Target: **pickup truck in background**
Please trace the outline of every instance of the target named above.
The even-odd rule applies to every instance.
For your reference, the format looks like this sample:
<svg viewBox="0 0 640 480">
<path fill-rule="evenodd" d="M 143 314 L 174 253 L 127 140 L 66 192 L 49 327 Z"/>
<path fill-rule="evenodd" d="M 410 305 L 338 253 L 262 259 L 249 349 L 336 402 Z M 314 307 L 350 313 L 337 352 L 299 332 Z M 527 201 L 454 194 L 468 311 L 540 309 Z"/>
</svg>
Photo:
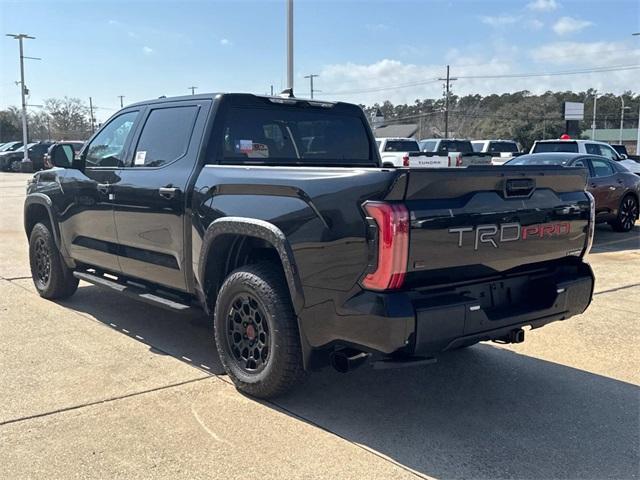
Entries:
<svg viewBox="0 0 640 480">
<path fill-rule="evenodd" d="M 502 165 L 513 158 L 521 154 L 517 143 L 512 140 L 475 140 L 471 142 L 473 150 L 478 153 L 488 153 L 492 154 L 491 161 L 492 165 Z"/>
<path fill-rule="evenodd" d="M 491 159 L 492 155 L 488 153 L 475 152 L 469 140 L 455 139 L 424 139 L 419 142 L 420 150 L 429 157 L 443 157 L 449 167 L 465 167 L 475 165 L 491 165 Z"/>
<path fill-rule="evenodd" d="M 558 139 L 552 140 L 540 140 L 535 142 L 531 148 L 530 153 L 548 153 L 557 152 L 578 153 L 602 156 L 611 160 L 618 162 L 633 173 L 640 175 L 640 164 L 634 160 L 630 159 L 625 155 L 620 153 L 607 143 L 593 140 Z"/>
<path fill-rule="evenodd" d="M 384 137 L 382 138 L 376 138 L 376 143 L 384 167 L 409 167 L 409 153 L 421 152 L 416 140 L 411 138 L 389 137 Z"/>
<path fill-rule="evenodd" d="M 176 312 L 201 307 L 214 329 L 215 347 L 230 378 L 241 391 L 264 399 L 278 395 L 302 382 L 307 372 L 330 364 L 343 373 L 368 359 L 383 368 L 430 363 L 441 352 L 465 347 L 481 341 L 523 342 L 525 326 L 535 328 L 582 313 L 591 302 L 594 278 L 586 259 L 593 238 L 593 198 L 585 192 L 586 170 L 554 166 L 510 166 L 428 169 L 384 168 L 366 117 L 358 105 L 245 94 L 210 94 L 151 100 L 127 106 L 103 124 L 75 158 L 72 146 L 59 142 L 49 152 L 54 168 L 36 173 L 29 182 L 23 213 L 33 282 L 40 296 L 50 299 L 70 298 L 82 280 Z"/>
</svg>

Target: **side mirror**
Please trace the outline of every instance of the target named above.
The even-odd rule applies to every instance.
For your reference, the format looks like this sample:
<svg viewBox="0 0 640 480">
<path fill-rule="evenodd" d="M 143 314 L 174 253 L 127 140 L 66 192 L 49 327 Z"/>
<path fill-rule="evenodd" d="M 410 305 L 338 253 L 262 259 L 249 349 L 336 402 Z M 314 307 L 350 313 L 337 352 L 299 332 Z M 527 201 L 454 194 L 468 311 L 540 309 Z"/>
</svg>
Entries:
<svg viewBox="0 0 640 480">
<path fill-rule="evenodd" d="M 75 152 L 70 144 L 55 144 L 50 148 L 49 155 L 50 160 L 53 166 L 63 168 L 72 168 Z"/>
<path fill-rule="evenodd" d="M 619 154 L 620 160 L 624 160 L 628 159 L 628 156 L 625 154 Z"/>
</svg>

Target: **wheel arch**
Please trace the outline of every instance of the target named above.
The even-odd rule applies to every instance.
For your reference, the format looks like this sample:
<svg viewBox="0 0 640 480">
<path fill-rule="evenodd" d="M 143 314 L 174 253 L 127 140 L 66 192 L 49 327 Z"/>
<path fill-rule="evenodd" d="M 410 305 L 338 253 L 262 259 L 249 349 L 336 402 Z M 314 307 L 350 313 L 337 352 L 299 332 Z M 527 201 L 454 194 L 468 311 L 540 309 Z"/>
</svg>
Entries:
<svg viewBox="0 0 640 480">
<path fill-rule="evenodd" d="M 250 252 L 260 249 L 267 259 L 277 260 L 280 265 L 287 284 L 294 311 L 298 316 L 304 304 L 304 294 L 291 247 L 283 232 L 273 224 L 262 220 L 243 217 L 223 217 L 212 222 L 207 229 L 204 236 L 198 266 L 198 280 L 207 301 L 207 307 L 211 308 L 211 295 L 215 298 L 224 278 L 234 266 L 252 263 L 241 259 L 250 256 Z"/>
<path fill-rule="evenodd" d="M 50 225 L 56 246 L 61 248 L 59 227 L 54 218 L 52 210 L 52 203 L 50 198 L 43 194 L 37 193 L 31 193 L 26 198 L 24 208 L 24 228 L 28 239 L 34 226 L 41 221 L 45 221 Z"/>
</svg>

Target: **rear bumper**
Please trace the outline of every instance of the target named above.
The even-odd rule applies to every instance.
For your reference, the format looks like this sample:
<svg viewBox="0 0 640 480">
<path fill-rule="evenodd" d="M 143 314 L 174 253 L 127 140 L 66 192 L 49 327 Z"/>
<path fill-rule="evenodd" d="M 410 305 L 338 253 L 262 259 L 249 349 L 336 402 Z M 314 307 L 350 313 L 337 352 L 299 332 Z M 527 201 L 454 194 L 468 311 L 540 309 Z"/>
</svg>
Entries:
<svg viewBox="0 0 640 480">
<path fill-rule="evenodd" d="M 538 269 L 497 279 L 482 281 L 446 288 L 418 290 L 407 292 L 383 293 L 362 291 L 349 299 L 343 306 L 336 321 L 325 318 L 322 338 L 315 337 L 318 331 L 309 331 L 312 348 L 328 347 L 332 345 L 345 345 L 376 353 L 388 354 L 400 351 L 413 355 L 431 355 L 448 350 L 469 342 L 504 338 L 512 330 L 526 326 L 535 328 L 582 313 L 591 302 L 595 278 L 590 266 L 576 258 L 574 262 L 552 268 Z"/>
</svg>

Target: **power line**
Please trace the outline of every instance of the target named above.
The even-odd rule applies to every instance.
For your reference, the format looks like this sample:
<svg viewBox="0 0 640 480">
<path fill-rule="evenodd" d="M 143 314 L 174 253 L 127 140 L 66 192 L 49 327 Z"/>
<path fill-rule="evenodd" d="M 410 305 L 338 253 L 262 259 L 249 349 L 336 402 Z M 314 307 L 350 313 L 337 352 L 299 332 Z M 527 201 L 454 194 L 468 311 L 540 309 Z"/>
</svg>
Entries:
<svg viewBox="0 0 640 480">
<path fill-rule="evenodd" d="M 552 72 L 536 72 L 508 74 L 490 75 L 459 75 L 457 79 L 490 79 L 513 78 L 527 78 L 551 76 L 557 76 L 572 75 L 590 73 L 598 73 L 633 70 L 640 69 L 640 64 L 634 64 L 632 65 L 623 65 L 609 66 L 593 67 L 589 69 L 572 70 Z M 367 89 L 326 92 L 326 95 L 344 95 L 351 94 L 372 93 L 389 90 L 419 86 L 440 82 L 441 79 L 436 78 L 428 80 Z"/>
</svg>

